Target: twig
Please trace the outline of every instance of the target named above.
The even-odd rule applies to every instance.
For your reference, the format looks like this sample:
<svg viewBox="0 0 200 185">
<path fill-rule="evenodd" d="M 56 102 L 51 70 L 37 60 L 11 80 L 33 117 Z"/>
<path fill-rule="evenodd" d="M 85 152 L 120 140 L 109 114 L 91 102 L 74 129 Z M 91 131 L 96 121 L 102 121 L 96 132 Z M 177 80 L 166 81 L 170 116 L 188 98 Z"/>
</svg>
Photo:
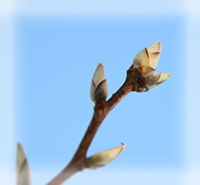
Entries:
<svg viewBox="0 0 200 185">
<path fill-rule="evenodd" d="M 135 68 L 134 70 L 132 66 L 127 71 L 127 75 L 126 79 L 124 83 L 119 89 L 116 93 L 113 94 L 111 98 L 107 101 L 100 102 L 95 104 L 94 111 L 92 119 L 84 136 L 74 156 L 71 161 L 54 179 L 46 185 L 59 185 L 63 183 L 75 173 L 79 171 L 81 171 L 89 165 L 87 161 L 86 154 L 89 147 L 95 135 L 104 119 L 113 108 L 126 96 L 129 92 L 134 91 L 141 87 L 143 87 L 145 83 L 145 79 L 142 76 L 140 71 L 136 69 Z"/>
</svg>

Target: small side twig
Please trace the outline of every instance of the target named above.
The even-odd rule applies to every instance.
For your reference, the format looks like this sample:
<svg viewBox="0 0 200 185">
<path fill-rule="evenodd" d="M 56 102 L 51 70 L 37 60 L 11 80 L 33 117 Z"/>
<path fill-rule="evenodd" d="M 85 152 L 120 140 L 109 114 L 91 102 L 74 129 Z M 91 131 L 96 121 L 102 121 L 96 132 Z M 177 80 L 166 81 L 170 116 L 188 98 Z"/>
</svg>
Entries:
<svg viewBox="0 0 200 185">
<path fill-rule="evenodd" d="M 86 156 L 89 147 L 95 135 L 104 119 L 113 108 L 126 96 L 129 92 L 134 91 L 141 87 L 143 87 L 145 83 L 145 79 L 142 76 L 141 72 L 137 69 L 136 69 L 131 66 L 127 71 L 127 75 L 126 79 L 124 83 L 119 89 L 116 93 L 113 94 L 111 98 L 107 101 L 100 102 L 96 102 L 92 119 L 84 136 L 76 152 L 71 161 L 54 179 L 50 181 L 47 185 L 59 185 L 63 183 L 75 173 L 79 171 L 82 171 L 83 169 L 88 167 L 88 164 Z"/>
</svg>

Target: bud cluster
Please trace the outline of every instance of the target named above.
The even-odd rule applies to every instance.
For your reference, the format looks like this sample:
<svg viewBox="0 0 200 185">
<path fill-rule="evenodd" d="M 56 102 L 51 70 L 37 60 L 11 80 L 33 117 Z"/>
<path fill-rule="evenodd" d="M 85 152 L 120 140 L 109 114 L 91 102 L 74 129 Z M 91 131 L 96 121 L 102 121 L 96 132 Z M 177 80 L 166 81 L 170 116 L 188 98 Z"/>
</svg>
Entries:
<svg viewBox="0 0 200 185">
<path fill-rule="evenodd" d="M 165 81 L 169 78 L 170 74 L 171 73 L 168 73 L 154 72 L 156 68 L 158 61 L 160 57 L 160 53 L 162 49 L 162 45 L 160 41 L 157 41 L 157 42 L 148 47 L 143 49 L 134 57 L 133 62 L 133 68 L 137 68 L 145 79 L 145 86 L 141 87 L 138 90 L 137 88 L 137 92 L 145 92 L 157 86 Z"/>
</svg>

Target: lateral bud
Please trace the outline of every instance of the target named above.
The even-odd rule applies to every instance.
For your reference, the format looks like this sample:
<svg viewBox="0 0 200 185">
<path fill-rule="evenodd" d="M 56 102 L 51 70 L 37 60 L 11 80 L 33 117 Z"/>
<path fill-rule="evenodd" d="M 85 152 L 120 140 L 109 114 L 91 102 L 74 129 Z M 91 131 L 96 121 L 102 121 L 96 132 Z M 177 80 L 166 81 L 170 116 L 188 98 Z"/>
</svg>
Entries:
<svg viewBox="0 0 200 185">
<path fill-rule="evenodd" d="M 117 147 L 106 150 L 96 153 L 88 158 L 87 157 L 87 162 L 88 164 L 87 168 L 92 169 L 97 169 L 102 167 L 106 165 L 115 159 L 116 159 L 119 154 L 125 149 L 126 145 L 122 143 L 121 143 L 122 145 Z"/>
<path fill-rule="evenodd" d="M 143 49 L 134 57 L 133 62 L 133 68 L 137 68 L 145 79 L 145 83 L 144 85 L 139 87 L 136 91 L 139 92 L 145 92 L 159 85 L 168 79 L 171 73 L 168 73 L 154 72 L 156 69 L 156 67 L 160 57 L 160 53 L 162 49 L 162 45 L 160 41 L 158 41 L 148 47 Z"/>
<path fill-rule="evenodd" d="M 137 89 L 137 92 L 145 92 L 161 84 L 165 81 L 170 77 L 171 73 L 165 73 L 157 72 L 155 73 L 156 72 L 148 74 L 145 78 L 146 82 L 145 80 L 145 86 L 143 87 L 139 87 L 141 88 Z"/>
<path fill-rule="evenodd" d="M 105 76 L 103 63 L 100 63 L 98 64 L 93 76 L 90 89 L 90 97 L 92 101 L 92 102 L 96 103 L 97 102 L 101 102 L 106 100 L 108 93 L 107 81 Z"/>
</svg>

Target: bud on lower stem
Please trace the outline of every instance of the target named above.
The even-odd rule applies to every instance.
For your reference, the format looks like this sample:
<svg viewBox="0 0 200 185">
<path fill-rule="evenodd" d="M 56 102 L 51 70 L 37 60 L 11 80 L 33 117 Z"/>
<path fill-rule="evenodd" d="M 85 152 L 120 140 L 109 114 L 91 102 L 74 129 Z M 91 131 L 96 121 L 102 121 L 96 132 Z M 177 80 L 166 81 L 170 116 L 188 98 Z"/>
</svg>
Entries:
<svg viewBox="0 0 200 185">
<path fill-rule="evenodd" d="M 117 147 L 106 150 L 96 153 L 90 157 L 86 159 L 88 160 L 87 161 L 89 165 L 87 168 L 92 169 L 97 169 L 102 167 L 106 165 L 112 161 L 125 149 L 126 145 L 125 146 L 122 142 L 121 144 L 123 145 Z"/>
<path fill-rule="evenodd" d="M 30 185 L 31 183 L 30 170 L 26 157 L 25 153 L 20 143 L 17 143 L 17 147 L 16 164 L 16 185 Z"/>
</svg>

